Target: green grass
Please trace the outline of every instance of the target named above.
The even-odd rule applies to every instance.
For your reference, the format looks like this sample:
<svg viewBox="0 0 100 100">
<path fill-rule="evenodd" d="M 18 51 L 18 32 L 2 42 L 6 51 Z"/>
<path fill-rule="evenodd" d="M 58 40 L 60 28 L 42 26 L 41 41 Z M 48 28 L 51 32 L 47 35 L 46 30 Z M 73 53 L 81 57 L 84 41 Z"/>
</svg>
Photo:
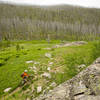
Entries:
<svg viewBox="0 0 100 100">
<path fill-rule="evenodd" d="M 87 66 L 91 64 L 96 58 L 100 56 L 100 50 L 99 52 L 100 47 L 98 46 L 99 44 L 99 42 L 90 42 L 87 44 L 80 46 L 73 46 L 60 48 L 56 48 L 52 50 L 46 50 L 43 48 L 51 47 L 61 42 L 57 41 L 54 41 L 49 44 L 45 41 L 44 42 L 38 41 L 24 41 L 19 42 L 14 42 L 12 46 L 7 48 L 6 48 L 0 52 L 0 60 L 2 64 L 0 66 L 0 97 L 1 97 L 6 94 L 3 92 L 5 88 L 12 87 L 12 89 L 10 92 L 17 88 L 21 80 L 20 74 L 26 69 L 30 70 L 29 69 L 28 66 L 33 66 L 33 64 L 27 64 L 24 62 L 31 60 L 33 60 L 41 63 L 38 64 L 34 66 L 36 66 L 38 70 L 37 72 L 38 78 L 34 81 L 33 82 L 34 86 L 42 85 L 43 87 L 44 88 L 45 88 L 55 81 L 58 85 L 59 84 L 71 78 L 80 72 L 77 71 L 77 66 L 83 64 L 84 64 Z M 53 76 L 52 77 L 51 79 L 45 79 L 50 82 L 47 84 L 44 79 L 39 76 L 44 72 L 47 72 L 47 69 L 49 65 L 49 62 L 53 62 L 53 65 L 51 65 L 51 70 L 55 71 L 56 68 L 57 72 L 56 73 L 52 72 L 49 73 Z M 21 97 L 21 100 L 26 100 L 24 99 L 28 96 L 25 94 L 20 96 L 20 93 L 18 92 L 12 96 L 7 99 L 10 100 L 20 100 Z M 53 59 L 50 59 L 44 56 L 47 52 L 52 54 Z M 29 74 L 33 74 L 35 77 L 35 75 L 33 72 L 29 71 Z M 38 94 L 35 92 L 34 92 L 36 97 Z M 19 47 L 15 47 L 18 43 Z M 35 86 L 35 91 L 36 89 L 37 88 Z M 96 56 L 95 58 L 95 54 L 96 52 Z M 21 48 L 18 50 L 16 49 Z M 31 88 L 31 86 L 28 87 Z M 2 61 L 3 59 L 3 63 Z"/>
</svg>

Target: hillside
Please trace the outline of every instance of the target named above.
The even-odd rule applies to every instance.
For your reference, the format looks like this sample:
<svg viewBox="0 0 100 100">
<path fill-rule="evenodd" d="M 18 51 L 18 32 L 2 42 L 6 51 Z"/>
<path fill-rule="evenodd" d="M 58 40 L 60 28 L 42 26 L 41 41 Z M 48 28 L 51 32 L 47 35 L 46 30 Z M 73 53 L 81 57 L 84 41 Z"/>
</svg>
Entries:
<svg viewBox="0 0 100 100">
<path fill-rule="evenodd" d="M 51 41 L 49 44 L 45 41 L 17 41 L 15 42 L 11 42 L 9 47 L 5 48 L 0 50 L 0 99 L 11 100 L 27 100 L 25 99 L 30 98 L 29 100 L 38 96 L 42 93 L 48 93 L 48 91 L 53 89 L 53 88 L 66 81 L 70 79 L 76 75 L 81 71 L 84 69 L 93 62 L 96 58 L 100 56 L 100 42 L 74 42 L 67 42 L 63 43 L 59 41 Z M 21 86 L 21 84 L 22 80 L 21 75 L 26 69 L 28 70 L 28 74 L 33 76 L 33 79 L 26 84 Z M 10 89 L 8 92 L 7 89 Z"/>
<path fill-rule="evenodd" d="M 19 6 L 3 4 L 0 4 L 0 39 L 13 40 L 30 40 L 41 39 L 46 39 L 49 37 L 50 37 L 50 39 L 72 40 L 91 40 L 98 39 L 99 36 L 100 38 L 100 20 L 99 22 L 100 14 L 100 9 L 90 8 L 83 8 L 75 6 L 62 5 L 56 6 Z M 49 33 L 49 36 L 48 35 Z"/>
</svg>

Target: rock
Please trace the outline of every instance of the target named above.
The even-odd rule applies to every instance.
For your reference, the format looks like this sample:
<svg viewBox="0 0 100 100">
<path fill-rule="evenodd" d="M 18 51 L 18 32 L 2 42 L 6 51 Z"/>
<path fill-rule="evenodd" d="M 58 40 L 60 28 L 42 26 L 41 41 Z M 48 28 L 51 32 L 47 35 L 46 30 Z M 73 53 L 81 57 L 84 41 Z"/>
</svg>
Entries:
<svg viewBox="0 0 100 100">
<path fill-rule="evenodd" d="M 32 61 L 26 61 L 27 64 L 32 63 L 34 62 Z"/>
<path fill-rule="evenodd" d="M 76 95 L 80 93 L 84 93 L 87 89 L 85 85 L 84 83 L 83 85 L 83 81 L 78 82 L 76 81 L 72 84 L 74 84 L 73 87 L 74 95 Z"/>
<path fill-rule="evenodd" d="M 30 98 L 28 98 L 25 100 L 30 100 Z"/>
<path fill-rule="evenodd" d="M 51 68 L 49 67 L 47 69 L 49 72 Z"/>
<path fill-rule="evenodd" d="M 87 66 L 84 64 L 82 64 L 78 66 L 79 71 Z"/>
<path fill-rule="evenodd" d="M 37 69 L 34 65 L 33 67 L 29 67 L 30 71 L 34 71 L 36 74 L 37 70 Z"/>
<path fill-rule="evenodd" d="M 99 64 L 100 62 L 100 57 L 97 59 L 96 60 L 94 63 L 95 64 Z"/>
<path fill-rule="evenodd" d="M 51 58 L 52 57 L 50 53 L 45 53 L 45 56 L 49 58 Z"/>
<path fill-rule="evenodd" d="M 42 90 L 42 86 L 38 86 L 37 89 L 37 93 L 40 93 Z"/>
<path fill-rule="evenodd" d="M 5 92 L 9 92 L 11 89 L 11 87 L 7 88 L 3 91 Z"/>
<path fill-rule="evenodd" d="M 47 78 L 51 78 L 51 74 L 46 72 L 42 74 L 42 76 Z"/>
<path fill-rule="evenodd" d="M 43 48 L 46 50 L 51 50 L 51 48 Z"/>
<path fill-rule="evenodd" d="M 52 84 L 51 82 L 51 85 L 49 86 L 54 87 L 57 85 L 54 81 Z"/>
<path fill-rule="evenodd" d="M 49 65 L 52 65 L 53 63 L 54 62 L 50 62 Z"/>
<path fill-rule="evenodd" d="M 49 87 L 45 88 L 48 90 L 51 88 Z"/>
<path fill-rule="evenodd" d="M 35 66 L 37 64 L 40 64 L 40 62 L 34 62 Z"/>
<path fill-rule="evenodd" d="M 37 70 L 36 66 L 33 66 L 33 69 L 36 70 Z"/>
<path fill-rule="evenodd" d="M 70 46 L 76 45 L 77 46 L 82 45 L 88 43 L 84 41 L 75 41 L 77 42 L 72 42 L 61 44 L 55 46 L 52 48 L 57 48 Z"/>
</svg>

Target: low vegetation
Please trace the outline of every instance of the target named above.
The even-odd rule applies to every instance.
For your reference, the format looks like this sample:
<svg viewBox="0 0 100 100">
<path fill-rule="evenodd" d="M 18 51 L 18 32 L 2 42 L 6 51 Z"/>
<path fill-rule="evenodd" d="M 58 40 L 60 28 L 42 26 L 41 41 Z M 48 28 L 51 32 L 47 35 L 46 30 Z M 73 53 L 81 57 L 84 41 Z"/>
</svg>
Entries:
<svg viewBox="0 0 100 100">
<path fill-rule="evenodd" d="M 10 94 L 8 93 L 4 93 L 4 89 L 11 87 L 11 88 L 10 92 L 14 91 L 20 84 L 21 80 L 22 80 L 20 76 L 25 69 L 27 69 L 29 74 L 34 76 L 33 81 L 32 79 L 32 84 L 26 85 L 26 86 L 22 88 L 7 99 L 8 100 L 21 100 L 19 99 L 24 100 L 28 97 L 32 98 L 37 96 L 42 92 L 44 92 L 44 90 L 46 90 L 45 93 L 46 92 L 54 87 L 50 85 L 53 83 L 54 83 L 57 85 L 71 78 L 77 74 L 82 70 L 92 63 L 96 58 L 100 56 L 100 42 L 97 41 L 93 42 L 89 42 L 86 44 L 79 46 L 72 46 L 59 48 L 47 49 L 45 48 L 50 48 L 57 44 L 61 43 L 61 41 L 51 41 L 49 44 L 45 41 L 21 41 L 17 42 L 10 42 L 10 46 L 1 49 L 0 52 L 0 98 L 4 97 L 4 95 Z M 42 76 L 45 72 L 50 74 L 51 75 L 51 79 L 50 77 L 44 77 Z M 42 90 L 40 93 L 37 93 L 37 87 L 40 86 L 42 87 Z M 81 65 L 83 64 L 86 66 L 83 68 L 79 69 L 77 66 Z M 46 53 L 51 54 L 51 56 L 50 58 L 45 56 Z M 31 63 L 27 63 L 27 61 L 34 61 Z M 31 67 L 35 68 L 36 69 L 31 69 Z M 46 88 L 50 87 L 49 88 L 49 89 Z M 29 88 L 29 92 L 28 90 Z"/>
</svg>

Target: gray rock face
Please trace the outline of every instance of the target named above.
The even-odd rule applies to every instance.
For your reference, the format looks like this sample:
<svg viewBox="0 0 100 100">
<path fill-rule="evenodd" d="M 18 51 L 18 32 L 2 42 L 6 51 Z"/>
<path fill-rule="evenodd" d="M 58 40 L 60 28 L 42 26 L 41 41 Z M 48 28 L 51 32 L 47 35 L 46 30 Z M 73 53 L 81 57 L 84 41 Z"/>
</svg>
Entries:
<svg viewBox="0 0 100 100">
<path fill-rule="evenodd" d="M 54 46 L 53 48 L 58 48 L 62 47 L 73 46 L 74 45 L 78 46 L 88 43 L 84 41 L 77 41 L 75 42 L 71 42 L 67 43 Z"/>
<path fill-rule="evenodd" d="M 32 100 L 100 100 L 100 58 L 98 58 L 94 63 L 87 68 L 71 79 L 66 82 L 65 82 L 52 90 L 53 91 L 48 92 L 47 94 L 41 95 L 38 97 Z"/>
</svg>

